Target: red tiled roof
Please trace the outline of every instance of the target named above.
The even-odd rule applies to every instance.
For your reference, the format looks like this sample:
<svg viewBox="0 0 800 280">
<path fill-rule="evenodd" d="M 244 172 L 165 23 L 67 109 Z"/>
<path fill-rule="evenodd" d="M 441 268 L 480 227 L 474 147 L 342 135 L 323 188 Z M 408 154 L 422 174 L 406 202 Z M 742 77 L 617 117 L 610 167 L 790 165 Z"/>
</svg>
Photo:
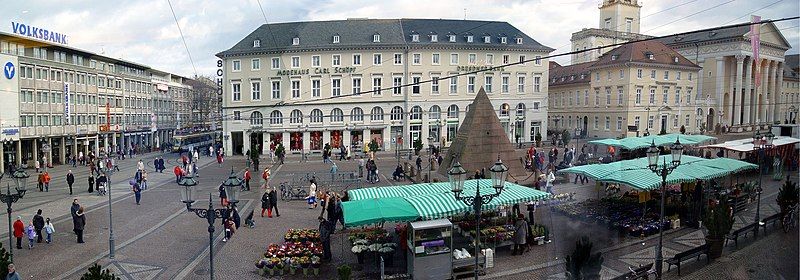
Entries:
<svg viewBox="0 0 800 280">
<path fill-rule="evenodd" d="M 548 82 L 549 86 L 557 86 L 574 84 L 585 83 L 590 83 L 590 73 L 588 68 L 592 66 L 594 62 L 586 62 L 565 66 L 561 66 L 551 67 L 549 71 L 549 76 L 550 80 Z"/>
<path fill-rule="evenodd" d="M 602 55 L 590 68 L 594 68 L 626 63 L 632 62 L 688 67 L 700 69 L 700 67 L 687 59 L 674 50 L 663 43 L 655 40 L 636 42 L 622 45 Z"/>
</svg>

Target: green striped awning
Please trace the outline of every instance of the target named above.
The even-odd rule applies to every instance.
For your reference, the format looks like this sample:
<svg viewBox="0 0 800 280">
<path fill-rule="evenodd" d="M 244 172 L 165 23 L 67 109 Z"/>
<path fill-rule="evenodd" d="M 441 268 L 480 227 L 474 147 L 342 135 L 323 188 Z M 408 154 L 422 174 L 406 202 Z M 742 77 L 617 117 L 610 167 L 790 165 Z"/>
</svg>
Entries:
<svg viewBox="0 0 800 280">
<path fill-rule="evenodd" d="M 417 220 L 419 216 L 417 210 L 403 198 L 384 198 L 380 199 L 373 199 L 342 202 L 342 208 L 344 215 L 344 221 L 347 226 L 357 226 L 387 222 L 412 221 Z"/>
<path fill-rule="evenodd" d="M 453 194 L 432 194 L 428 195 L 412 197 L 407 197 L 406 199 L 417 211 L 421 219 L 435 219 L 447 217 L 462 213 L 471 212 L 471 208 L 462 202 L 456 200 Z"/>
<path fill-rule="evenodd" d="M 679 139 L 682 144 L 687 145 L 695 145 L 704 142 L 717 139 L 714 137 L 703 135 L 688 135 L 673 133 L 675 134 L 658 135 L 654 135 L 639 137 L 630 137 L 619 139 L 614 139 L 612 138 L 588 141 L 591 144 L 598 144 L 623 148 L 631 150 L 649 147 L 653 142 L 657 146 L 668 146 L 674 143 Z"/>
<path fill-rule="evenodd" d="M 348 190 L 348 196 L 351 201 L 356 200 L 360 200 L 377 198 L 394 197 L 402 197 L 406 196 L 406 193 L 399 189 L 394 187 L 374 187 L 370 188 L 367 188 Z"/>
</svg>

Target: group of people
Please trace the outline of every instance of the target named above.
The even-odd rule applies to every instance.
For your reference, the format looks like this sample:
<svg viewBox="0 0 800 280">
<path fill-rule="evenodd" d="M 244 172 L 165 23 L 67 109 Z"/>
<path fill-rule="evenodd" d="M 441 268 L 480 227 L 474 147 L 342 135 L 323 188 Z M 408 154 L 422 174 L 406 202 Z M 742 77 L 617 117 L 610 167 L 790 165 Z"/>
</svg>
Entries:
<svg viewBox="0 0 800 280">
<path fill-rule="evenodd" d="M 21 216 L 17 216 L 17 220 L 13 224 L 13 234 L 16 239 L 16 245 L 17 249 L 22 249 L 22 243 L 23 237 L 27 237 L 28 241 L 28 249 L 33 249 L 35 243 L 41 243 L 43 239 L 43 230 L 46 236 L 45 242 L 49 244 L 52 240 L 52 235 L 55 231 L 53 225 L 50 221 L 50 218 L 42 218 L 42 209 L 38 209 L 31 222 L 30 221 L 26 227 Z"/>
</svg>

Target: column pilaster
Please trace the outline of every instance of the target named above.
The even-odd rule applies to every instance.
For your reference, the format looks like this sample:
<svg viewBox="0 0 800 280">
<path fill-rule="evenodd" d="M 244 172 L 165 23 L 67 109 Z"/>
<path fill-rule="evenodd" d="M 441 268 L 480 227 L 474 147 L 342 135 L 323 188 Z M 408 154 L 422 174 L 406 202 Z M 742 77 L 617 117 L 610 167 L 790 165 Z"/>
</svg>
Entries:
<svg viewBox="0 0 800 280">
<path fill-rule="evenodd" d="M 743 106 L 743 112 L 742 125 L 748 126 L 753 124 L 751 112 L 754 106 L 752 90 L 753 74 L 754 61 L 752 57 L 749 57 L 745 62 L 745 85 L 743 86 L 744 90 Z M 749 130 L 746 127 L 745 130 Z"/>
<path fill-rule="evenodd" d="M 743 83 L 742 78 L 743 80 L 744 55 L 736 55 L 736 67 L 735 86 L 732 90 L 731 102 L 733 103 L 733 121 L 732 125 L 737 126 L 741 125 L 742 121 L 741 114 L 742 116 L 743 99 L 742 94 L 743 92 L 742 87 Z"/>
</svg>

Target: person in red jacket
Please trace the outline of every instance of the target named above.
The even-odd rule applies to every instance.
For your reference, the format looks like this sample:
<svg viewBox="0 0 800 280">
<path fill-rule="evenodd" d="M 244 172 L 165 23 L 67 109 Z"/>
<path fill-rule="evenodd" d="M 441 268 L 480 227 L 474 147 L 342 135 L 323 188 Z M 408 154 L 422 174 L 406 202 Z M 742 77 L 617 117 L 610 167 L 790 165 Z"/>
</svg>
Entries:
<svg viewBox="0 0 800 280">
<path fill-rule="evenodd" d="M 15 238 L 16 238 L 17 243 L 16 245 L 17 249 L 22 249 L 22 237 L 24 236 L 25 226 L 24 222 L 21 221 L 21 216 L 18 216 L 16 221 L 13 224 L 13 233 Z"/>
<path fill-rule="evenodd" d="M 176 183 L 179 183 L 181 178 L 183 174 L 183 173 L 180 167 L 176 165 L 174 168 L 174 173 L 176 177 Z"/>
<path fill-rule="evenodd" d="M 246 169 L 245 173 L 244 174 L 245 185 L 244 186 L 244 190 L 249 191 L 250 191 L 250 186 L 251 174 L 249 169 Z"/>
</svg>

